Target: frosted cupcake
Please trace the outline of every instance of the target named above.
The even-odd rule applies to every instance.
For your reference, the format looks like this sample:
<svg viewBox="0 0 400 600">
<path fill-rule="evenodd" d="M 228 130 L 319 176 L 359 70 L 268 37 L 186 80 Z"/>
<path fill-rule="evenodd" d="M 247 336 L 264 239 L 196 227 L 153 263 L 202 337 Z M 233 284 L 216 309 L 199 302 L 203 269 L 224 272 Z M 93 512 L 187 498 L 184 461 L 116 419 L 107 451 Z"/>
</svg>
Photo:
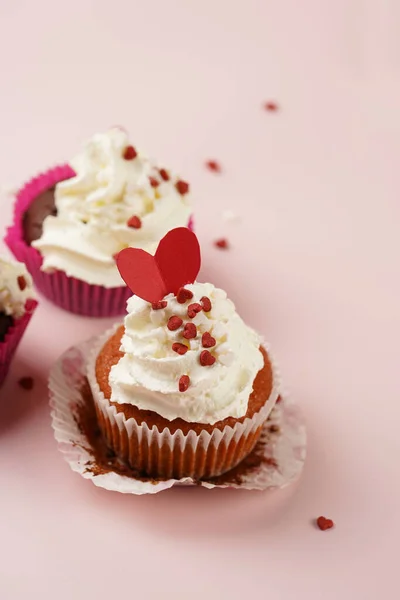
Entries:
<svg viewBox="0 0 400 600">
<path fill-rule="evenodd" d="M 15 352 L 37 304 L 32 286 L 32 279 L 23 264 L 0 257 L 0 385 L 2 384 L 7 374 L 10 364 Z"/>
<path fill-rule="evenodd" d="M 129 299 L 124 325 L 99 342 L 88 362 L 88 375 L 100 428 L 109 446 L 118 456 L 141 474 L 158 478 L 200 478 L 217 476 L 233 468 L 249 454 L 258 440 L 263 425 L 278 398 L 278 387 L 269 356 L 257 334 L 243 322 L 226 293 L 210 284 L 195 281 L 200 265 L 199 247 L 195 235 L 187 230 L 175 229 L 162 240 L 154 259 L 131 249 L 122 251 L 117 260 L 122 275 L 135 295 Z M 152 270 L 152 284 L 143 283 L 141 276 L 146 269 Z"/>
<path fill-rule="evenodd" d="M 8 230 L 6 242 L 18 260 L 25 262 L 39 290 L 48 298 L 66 310 L 87 316 L 109 316 L 123 313 L 130 293 L 121 278 L 115 263 L 115 255 L 124 248 L 135 247 L 154 253 L 161 238 L 171 229 L 178 226 L 188 226 L 191 214 L 189 185 L 164 168 L 159 168 L 146 156 L 140 153 L 130 144 L 127 133 L 118 127 L 103 134 L 98 134 L 88 141 L 80 154 L 67 165 L 50 170 L 27 184 L 18 194 L 13 225 Z"/>
</svg>

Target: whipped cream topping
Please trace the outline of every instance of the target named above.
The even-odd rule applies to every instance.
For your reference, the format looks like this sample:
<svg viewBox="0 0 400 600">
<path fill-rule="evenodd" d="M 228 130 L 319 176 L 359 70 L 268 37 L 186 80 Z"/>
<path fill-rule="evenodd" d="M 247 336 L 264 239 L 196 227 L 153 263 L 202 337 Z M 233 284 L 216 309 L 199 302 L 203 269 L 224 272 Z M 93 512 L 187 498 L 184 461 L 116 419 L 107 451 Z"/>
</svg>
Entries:
<svg viewBox="0 0 400 600">
<path fill-rule="evenodd" d="M 32 279 L 24 264 L 15 261 L 0 257 L 0 313 L 4 313 L 15 318 L 20 318 L 25 312 L 25 304 L 28 299 L 36 297 L 32 287 Z"/>
<path fill-rule="evenodd" d="M 133 404 L 141 409 L 153 411 L 170 420 L 177 418 L 192 422 L 213 424 L 228 417 L 240 418 L 246 414 L 254 380 L 264 363 L 260 349 L 261 337 L 244 323 L 237 313 L 234 305 L 227 297 L 226 293 L 210 284 L 197 282 L 184 287 L 193 292 L 193 298 L 183 304 L 178 303 L 173 293 L 166 296 L 167 305 L 164 309 L 154 310 L 152 305 L 136 296 L 129 299 L 127 304 L 128 314 L 125 319 L 125 329 L 121 346 L 124 356 L 111 368 L 109 380 L 112 392 L 111 401 L 119 403 Z M 208 349 L 217 360 L 210 366 L 201 366 L 199 358 L 203 350 L 202 335 L 207 332 L 215 339 L 216 345 Z M 188 318 L 188 306 L 192 303 L 199 302 L 204 295 L 210 299 L 212 307 L 210 312 L 199 311 L 193 319 Z M 184 324 L 190 322 L 197 326 L 197 336 L 193 339 L 186 339 L 182 336 Z M 176 331 L 169 331 L 167 323 L 171 316 L 180 317 L 184 322 Z M 180 393 L 178 383 L 182 375 L 189 375 L 190 385 L 186 391 Z M 172 350 L 172 344 L 179 342 L 188 346 L 186 353 L 181 355 Z"/>
<path fill-rule="evenodd" d="M 181 226 L 187 226 L 191 212 L 189 199 L 190 194 L 177 189 L 178 178 L 168 171 L 158 169 L 148 157 L 135 151 L 130 145 L 127 133 L 119 128 L 114 128 L 105 133 L 96 135 L 87 142 L 82 152 L 70 162 L 77 176 L 57 184 L 55 192 L 57 215 L 46 217 L 41 238 L 31 244 L 40 251 L 44 259 L 42 269 L 48 272 L 56 269 L 90 284 L 102 285 L 108 288 L 125 285 L 115 264 L 114 255 L 126 247 L 136 247 L 154 253 L 161 238 L 171 229 Z M 130 227 L 127 222 L 133 217 L 139 217 L 132 222 Z"/>
</svg>

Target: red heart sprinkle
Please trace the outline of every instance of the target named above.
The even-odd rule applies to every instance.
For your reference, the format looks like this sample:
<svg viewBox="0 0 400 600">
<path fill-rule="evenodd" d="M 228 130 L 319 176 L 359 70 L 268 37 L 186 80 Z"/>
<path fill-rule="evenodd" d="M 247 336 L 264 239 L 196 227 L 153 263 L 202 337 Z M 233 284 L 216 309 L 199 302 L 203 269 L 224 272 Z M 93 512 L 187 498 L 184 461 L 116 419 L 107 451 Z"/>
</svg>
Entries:
<svg viewBox="0 0 400 600">
<path fill-rule="evenodd" d="M 229 245 L 229 244 L 227 240 L 228 239 L 222 238 L 218 240 L 217 240 L 214 242 L 215 246 L 221 249 L 228 249 Z"/>
<path fill-rule="evenodd" d="M 322 516 L 320 516 L 317 520 L 317 525 L 319 528 L 319 529 L 324 531 L 333 527 L 334 525 L 333 521 Z"/>
<path fill-rule="evenodd" d="M 160 184 L 160 182 L 155 178 L 150 176 L 149 179 L 149 180 L 151 187 L 155 188 L 159 186 Z"/>
<path fill-rule="evenodd" d="M 210 348 L 216 345 L 216 341 L 214 337 L 213 338 L 209 332 L 205 332 L 202 336 L 202 346 L 205 348 Z"/>
<path fill-rule="evenodd" d="M 176 316 L 171 316 L 169 319 L 167 324 L 167 328 L 171 331 L 175 331 L 180 328 L 183 322 L 183 321 L 180 317 Z"/>
<path fill-rule="evenodd" d="M 179 380 L 179 391 L 181 392 L 185 392 L 188 388 L 190 384 L 190 380 L 189 376 L 186 375 L 182 375 Z"/>
<path fill-rule="evenodd" d="M 207 350 L 203 350 L 200 354 L 200 362 L 201 366 L 210 366 L 214 364 L 216 360 L 216 358 Z"/>
<path fill-rule="evenodd" d="M 130 218 L 127 223 L 128 227 L 134 228 L 136 229 L 140 229 L 142 225 L 141 219 L 137 216 L 135 215 L 131 217 Z"/>
<path fill-rule="evenodd" d="M 264 109 L 272 112 L 277 111 L 278 107 L 278 106 L 275 102 L 269 101 L 264 104 Z"/>
<path fill-rule="evenodd" d="M 200 301 L 201 304 L 204 311 L 205 312 L 210 312 L 212 308 L 212 306 L 211 302 L 209 298 L 205 296 L 203 296 Z"/>
<path fill-rule="evenodd" d="M 193 319 L 196 315 L 197 313 L 201 312 L 202 308 L 202 306 L 198 303 L 193 303 L 188 306 L 188 310 L 187 313 L 189 318 Z"/>
<path fill-rule="evenodd" d="M 189 299 L 193 298 L 193 292 L 183 287 L 181 287 L 178 291 L 176 297 L 178 303 L 182 304 L 189 300 Z"/>
<path fill-rule="evenodd" d="M 164 181 L 169 181 L 170 177 L 168 173 L 165 169 L 159 169 L 160 176 L 161 176 Z"/>
<path fill-rule="evenodd" d="M 24 377 L 20 378 L 18 382 L 19 386 L 26 390 L 31 390 L 34 386 L 34 380 L 33 378 L 28 376 L 29 377 Z"/>
<path fill-rule="evenodd" d="M 134 147 L 130 145 L 126 147 L 124 152 L 123 157 L 126 160 L 132 160 L 137 157 L 137 153 Z"/>
<path fill-rule="evenodd" d="M 210 160 L 206 162 L 206 167 L 207 165 L 208 169 L 214 172 L 219 173 L 221 172 L 221 168 L 218 162 L 217 162 L 213 160 Z"/>
<path fill-rule="evenodd" d="M 182 180 L 178 180 L 175 186 L 178 192 L 182 195 L 184 195 L 188 193 L 189 191 L 189 184 L 186 182 Z"/>
<path fill-rule="evenodd" d="M 21 276 L 18 276 L 17 281 L 19 289 L 22 291 L 27 287 L 27 282 L 24 276 L 23 275 L 19 275 Z"/>
<path fill-rule="evenodd" d="M 197 330 L 196 326 L 192 323 L 186 323 L 184 327 L 183 336 L 187 339 L 192 339 L 196 338 L 197 334 Z"/>
<path fill-rule="evenodd" d="M 180 355 L 183 355 L 187 352 L 188 348 L 187 346 L 181 343 L 177 342 L 174 342 L 172 346 L 172 350 Z"/>
<path fill-rule="evenodd" d="M 154 310 L 158 310 L 166 308 L 167 304 L 167 301 L 157 301 L 159 302 L 152 303 L 152 309 Z"/>
</svg>

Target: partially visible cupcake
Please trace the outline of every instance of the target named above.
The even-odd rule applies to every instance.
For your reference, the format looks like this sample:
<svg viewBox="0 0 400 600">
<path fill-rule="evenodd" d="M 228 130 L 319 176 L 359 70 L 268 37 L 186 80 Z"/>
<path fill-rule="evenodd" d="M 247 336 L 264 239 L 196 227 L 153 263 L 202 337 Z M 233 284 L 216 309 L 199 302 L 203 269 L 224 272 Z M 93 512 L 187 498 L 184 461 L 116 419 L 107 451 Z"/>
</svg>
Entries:
<svg viewBox="0 0 400 600">
<path fill-rule="evenodd" d="M 191 214 L 189 185 L 164 168 L 160 168 L 145 155 L 137 151 L 130 143 L 127 133 L 122 128 L 114 128 L 103 134 L 98 134 L 88 141 L 80 154 L 67 165 L 55 168 L 32 180 L 18 193 L 13 224 L 8 231 L 5 241 L 18 260 L 23 261 L 32 275 L 35 284 L 44 295 L 61 307 L 72 312 L 89 316 L 110 316 L 123 313 L 130 293 L 121 278 L 115 264 L 115 255 L 124 248 L 135 247 L 154 253 L 161 238 L 173 227 L 189 225 Z"/>
<path fill-rule="evenodd" d="M 29 322 L 33 312 L 37 305 L 31 277 L 23 264 L 0 257 L 0 385 L 2 384 L 7 374 L 12 359 L 25 330 Z"/>
<path fill-rule="evenodd" d="M 124 325 L 101 340 L 89 359 L 88 374 L 100 428 L 110 448 L 140 474 L 160 478 L 200 478 L 217 476 L 233 468 L 249 454 L 257 442 L 264 424 L 278 397 L 278 383 L 268 354 L 258 334 L 243 322 L 225 292 L 208 283 L 195 282 L 199 265 L 194 234 L 187 231 L 180 238 L 176 230 L 165 237 L 156 254 L 155 282 L 159 272 L 160 280 L 153 288 L 141 285 L 140 274 L 143 268 L 143 257 L 131 249 L 121 252 L 118 262 L 122 274 L 136 295 L 129 299 Z M 175 261 L 178 251 L 164 242 L 174 235 L 176 247 L 180 250 L 181 261 Z"/>
</svg>

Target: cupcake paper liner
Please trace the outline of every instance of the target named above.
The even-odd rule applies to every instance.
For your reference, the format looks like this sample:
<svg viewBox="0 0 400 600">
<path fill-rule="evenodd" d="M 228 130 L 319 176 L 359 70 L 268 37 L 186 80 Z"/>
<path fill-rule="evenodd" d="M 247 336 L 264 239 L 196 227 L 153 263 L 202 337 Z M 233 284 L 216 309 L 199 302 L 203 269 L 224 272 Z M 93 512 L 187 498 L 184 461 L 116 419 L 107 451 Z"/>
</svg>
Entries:
<svg viewBox="0 0 400 600">
<path fill-rule="evenodd" d="M 300 410 L 287 398 L 276 404 L 263 424 L 260 439 L 248 458 L 231 471 L 217 478 L 204 480 L 197 480 L 187 477 L 180 479 L 145 479 L 133 476 L 128 476 L 114 469 L 104 472 L 93 467 L 95 460 L 95 452 L 79 421 L 79 408 L 87 401 L 84 392 L 88 367 L 88 358 L 100 344 L 100 338 L 97 337 L 71 348 L 62 355 L 51 370 L 49 384 L 52 413 L 52 425 L 59 448 L 72 469 L 98 486 L 110 490 L 138 495 L 159 492 L 176 485 L 198 485 L 209 488 L 220 487 L 229 487 L 253 490 L 261 490 L 284 487 L 298 478 L 304 465 L 306 450 L 306 433 Z M 248 462 L 248 466 L 241 468 Z M 102 342 L 105 336 L 101 336 Z"/>
<path fill-rule="evenodd" d="M 20 318 L 16 320 L 6 333 L 5 338 L 0 344 L 0 386 L 1 386 L 8 372 L 11 362 L 30 320 L 38 304 L 36 300 L 30 299 L 26 302 L 24 315 Z"/>
<path fill-rule="evenodd" d="M 47 298 L 62 309 L 79 315 L 97 317 L 109 317 L 124 314 L 126 310 L 126 303 L 132 292 L 124 285 L 112 288 L 106 288 L 102 286 L 90 284 L 76 278 L 67 276 L 64 272 L 58 271 L 47 273 L 41 270 L 43 259 L 39 251 L 25 243 L 23 235 L 23 216 L 32 201 L 40 194 L 60 182 L 75 176 L 74 171 L 67 163 L 51 169 L 30 180 L 16 195 L 13 224 L 9 227 L 5 238 L 5 242 L 18 261 L 23 262 L 30 273 L 38 290 Z M 193 228 L 193 222 L 191 218 L 188 227 Z"/>
</svg>

